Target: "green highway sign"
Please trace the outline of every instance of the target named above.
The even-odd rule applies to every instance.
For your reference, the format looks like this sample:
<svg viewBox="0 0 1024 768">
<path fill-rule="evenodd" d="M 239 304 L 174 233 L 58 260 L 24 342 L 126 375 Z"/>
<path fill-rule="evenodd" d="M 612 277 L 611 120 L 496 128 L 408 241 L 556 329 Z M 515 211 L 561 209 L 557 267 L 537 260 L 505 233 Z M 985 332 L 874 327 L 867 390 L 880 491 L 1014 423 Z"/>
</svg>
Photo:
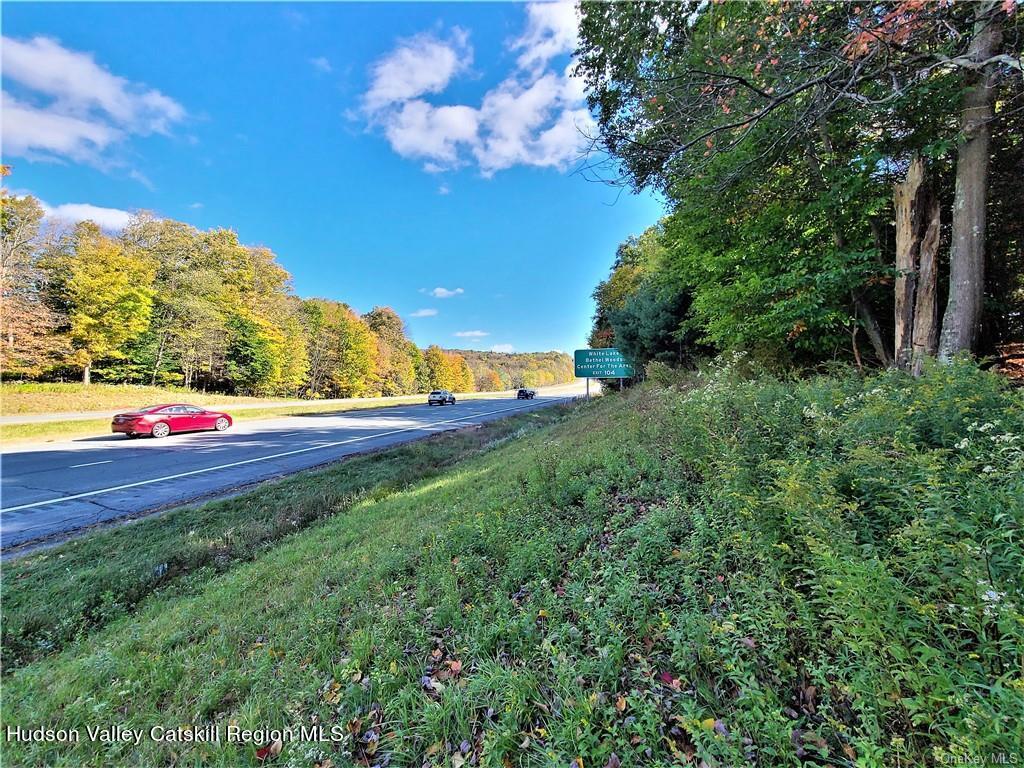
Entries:
<svg viewBox="0 0 1024 768">
<path fill-rule="evenodd" d="M 617 349 L 610 348 L 602 349 L 586 349 L 576 350 L 574 354 L 575 372 L 576 377 L 597 378 L 628 378 L 634 376 L 634 370 Z"/>
</svg>

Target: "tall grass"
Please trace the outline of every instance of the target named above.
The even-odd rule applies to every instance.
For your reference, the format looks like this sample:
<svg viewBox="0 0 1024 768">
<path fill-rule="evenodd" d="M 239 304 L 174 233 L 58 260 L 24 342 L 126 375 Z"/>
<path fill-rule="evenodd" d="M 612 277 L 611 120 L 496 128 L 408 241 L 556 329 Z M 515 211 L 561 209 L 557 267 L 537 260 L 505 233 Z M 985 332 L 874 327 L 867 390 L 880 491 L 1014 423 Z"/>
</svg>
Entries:
<svg viewBox="0 0 1024 768">
<path fill-rule="evenodd" d="M 336 741 L 288 741 L 277 759 L 281 764 L 538 766 L 755 765 L 913 766 L 1023 759 L 1024 579 L 1024 401 L 995 377 L 959 364 L 930 370 L 918 381 L 890 372 L 865 379 L 843 374 L 797 381 L 739 375 L 736 365 L 720 365 L 695 377 L 600 399 L 564 422 L 523 436 L 383 498 L 364 498 L 253 558 L 197 583 L 193 592 L 157 593 L 89 637 L 7 675 L 3 689 L 5 722 L 70 726 L 114 720 L 135 726 L 220 723 L 255 727 L 318 723 L 341 728 Z M 170 745 L 144 740 L 142 744 L 5 745 L 5 764 L 256 764 L 258 744 Z"/>
</svg>

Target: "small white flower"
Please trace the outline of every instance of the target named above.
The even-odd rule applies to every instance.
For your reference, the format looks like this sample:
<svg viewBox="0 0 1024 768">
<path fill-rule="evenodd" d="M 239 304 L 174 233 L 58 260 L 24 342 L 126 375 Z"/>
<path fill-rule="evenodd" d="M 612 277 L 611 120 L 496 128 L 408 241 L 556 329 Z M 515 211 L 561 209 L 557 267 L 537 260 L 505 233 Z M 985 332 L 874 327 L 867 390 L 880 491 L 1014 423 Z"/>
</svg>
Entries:
<svg viewBox="0 0 1024 768">
<path fill-rule="evenodd" d="M 955 444 L 955 448 L 961 450 L 967 447 L 970 442 L 969 438 L 964 437 L 962 440 Z"/>
</svg>

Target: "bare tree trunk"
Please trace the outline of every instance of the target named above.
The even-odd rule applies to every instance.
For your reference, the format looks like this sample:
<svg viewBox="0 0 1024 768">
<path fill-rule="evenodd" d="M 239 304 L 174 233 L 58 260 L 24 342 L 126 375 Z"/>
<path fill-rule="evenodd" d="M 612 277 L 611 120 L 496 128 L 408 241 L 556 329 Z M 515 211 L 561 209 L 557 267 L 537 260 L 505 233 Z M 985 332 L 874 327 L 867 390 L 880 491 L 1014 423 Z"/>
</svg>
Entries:
<svg viewBox="0 0 1024 768">
<path fill-rule="evenodd" d="M 157 377 L 160 371 L 167 335 L 165 334 L 161 334 L 161 338 L 151 377 L 151 386 L 156 386 Z"/>
<path fill-rule="evenodd" d="M 962 96 L 961 127 L 962 137 L 958 150 L 952 224 L 952 241 L 950 259 L 949 297 L 943 321 L 939 350 L 940 359 L 947 360 L 957 353 L 974 349 L 981 318 L 984 290 L 984 269 L 990 134 L 989 122 L 993 119 L 997 72 L 993 64 L 982 70 L 966 70 L 966 88 Z M 976 4 L 974 34 L 967 56 L 974 62 L 982 62 L 994 55 L 1001 41 L 1001 31 L 998 14 L 992 12 L 996 4 L 991 1 Z"/>
<path fill-rule="evenodd" d="M 937 343 L 936 262 L 940 223 L 939 203 L 927 179 L 927 170 L 922 159 L 918 157 L 912 160 L 905 180 L 894 187 L 894 198 L 896 221 L 896 250 L 895 254 L 897 274 L 895 290 L 895 344 L 896 366 L 920 375 L 925 357 L 935 355 Z"/>
<path fill-rule="evenodd" d="M 914 314 L 914 325 L 912 337 L 912 352 L 911 371 L 914 376 L 919 376 L 922 372 L 925 359 L 936 356 L 939 331 L 938 325 L 937 272 L 936 265 L 941 223 L 939 202 L 936 195 L 930 194 L 927 208 L 924 212 L 924 231 L 920 244 L 918 264 L 917 293 Z"/>
<path fill-rule="evenodd" d="M 83 374 L 82 383 L 86 385 L 91 384 L 91 363 L 86 363 L 83 367 Z"/>
<path fill-rule="evenodd" d="M 895 266 L 897 273 L 895 287 L 895 334 L 894 349 L 896 366 L 904 370 L 908 370 L 912 353 L 912 339 L 914 324 L 915 295 L 917 284 L 917 265 L 920 242 L 920 218 L 924 192 L 925 172 L 923 161 L 915 157 L 910 164 L 905 179 L 894 187 L 895 224 L 896 232 Z"/>
<path fill-rule="evenodd" d="M 865 331 L 877 357 L 884 367 L 892 367 L 893 360 L 886 346 L 876 319 L 867 303 L 858 297 L 854 297 L 854 308 L 864 327 Z"/>
</svg>

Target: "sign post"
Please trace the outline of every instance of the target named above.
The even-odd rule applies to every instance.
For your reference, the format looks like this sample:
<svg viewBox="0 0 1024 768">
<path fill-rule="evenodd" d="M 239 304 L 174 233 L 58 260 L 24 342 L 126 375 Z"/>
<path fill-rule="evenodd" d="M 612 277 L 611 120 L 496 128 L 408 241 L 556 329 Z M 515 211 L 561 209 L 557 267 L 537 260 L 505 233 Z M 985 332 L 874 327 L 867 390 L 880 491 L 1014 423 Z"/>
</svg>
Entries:
<svg viewBox="0 0 1024 768">
<path fill-rule="evenodd" d="M 589 400 L 589 378 L 619 378 L 621 391 L 623 378 L 631 378 L 634 374 L 634 370 L 617 349 L 611 348 L 602 349 L 582 349 L 574 351 L 574 372 L 577 377 L 585 377 L 587 381 L 587 396 Z"/>
</svg>

